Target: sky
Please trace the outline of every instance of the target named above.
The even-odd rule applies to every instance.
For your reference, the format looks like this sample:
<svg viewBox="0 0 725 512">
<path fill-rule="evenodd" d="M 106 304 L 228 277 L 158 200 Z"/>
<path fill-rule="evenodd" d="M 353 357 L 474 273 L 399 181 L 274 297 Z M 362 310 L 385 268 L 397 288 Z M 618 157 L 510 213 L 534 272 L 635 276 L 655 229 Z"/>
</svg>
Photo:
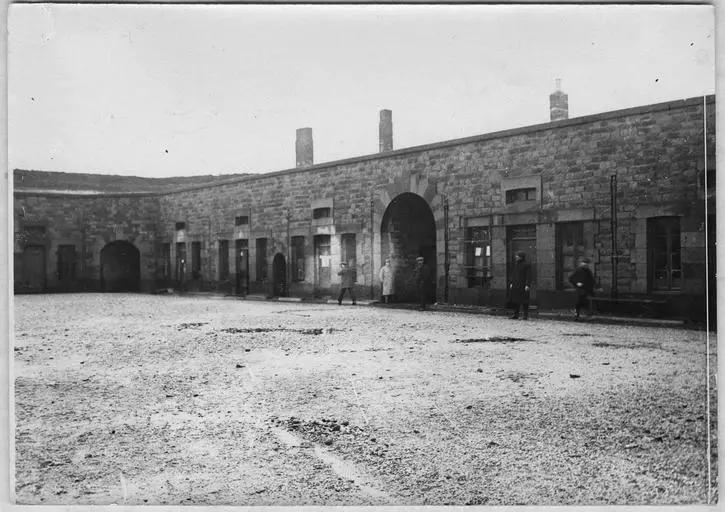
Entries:
<svg viewBox="0 0 725 512">
<path fill-rule="evenodd" d="M 10 168 L 159 177 L 278 171 L 295 167 L 295 130 L 312 126 L 315 164 L 378 152 L 379 110 L 392 109 L 394 149 L 549 122 L 549 96 L 558 77 L 569 98 L 569 118 L 624 108 L 715 93 L 714 11 L 705 5 L 553 6 L 436 5 L 432 6 L 115 5 L 15 4 L 10 7 L 8 30 L 8 139 Z"/>
</svg>

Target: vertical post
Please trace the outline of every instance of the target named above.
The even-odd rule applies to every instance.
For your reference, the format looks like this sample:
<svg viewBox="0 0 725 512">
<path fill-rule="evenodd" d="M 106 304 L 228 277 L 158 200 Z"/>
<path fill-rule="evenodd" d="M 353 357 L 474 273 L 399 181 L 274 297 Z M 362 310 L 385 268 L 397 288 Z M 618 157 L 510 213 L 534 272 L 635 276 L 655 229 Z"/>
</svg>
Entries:
<svg viewBox="0 0 725 512">
<path fill-rule="evenodd" d="M 449 257 L 449 228 L 448 224 L 449 206 L 447 195 L 444 199 L 444 270 L 444 275 L 445 279 L 444 288 L 444 302 L 448 304 L 449 296 L 449 270 L 450 266 Z"/>
<path fill-rule="evenodd" d="M 611 210 L 611 256 L 612 274 L 611 297 L 616 298 L 618 294 L 617 283 L 617 267 L 618 263 L 617 244 L 617 177 L 616 174 L 611 176 L 610 183 L 610 190 L 611 202 L 610 206 Z"/>
<path fill-rule="evenodd" d="M 374 201 L 372 192 L 371 191 L 370 202 L 370 271 L 371 275 L 370 288 L 370 299 L 373 300 L 374 298 L 374 230 Z"/>
<path fill-rule="evenodd" d="M 287 240 L 286 255 L 286 262 L 285 291 L 285 295 L 289 295 L 289 291 L 290 285 L 292 281 L 291 268 L 292 270 L 291 261 L 291 248 L 290 225 L 291 213 L 289 209 L 285 211 L 286 217 Z"/>
</svg>

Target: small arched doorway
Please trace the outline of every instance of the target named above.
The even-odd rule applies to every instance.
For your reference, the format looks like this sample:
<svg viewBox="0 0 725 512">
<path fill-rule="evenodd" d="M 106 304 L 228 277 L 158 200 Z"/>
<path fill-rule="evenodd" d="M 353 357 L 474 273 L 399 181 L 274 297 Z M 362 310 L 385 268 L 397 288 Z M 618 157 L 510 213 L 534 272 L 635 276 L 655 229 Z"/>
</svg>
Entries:
<svg viewBox="0 0 725 512">
<path fill-rule="evenodd" d="M 126 241 L 115 241 L 106 245 L 101 251 L 101 290 L 105 292 L 119 292 L 138 291 L 140 287 L 140 254 L 138 249 L 132 244 Z"/>
<path fill-rule="evenodd" d="M 273 259 L 273 296 L 287 296 L 286 268 L 286 261 L 284 255 L 280 253 L 276 253 Z"/>
<path fill-rule="evenodd" d="M 427 202 L 419 195 L 406 192 L 395 197 L 385 210 L 381 224 L 381 262 L 390 257 L 394 273 L 395 295 L 397 301 L 414 302 L 418 300 L 417 289 L 412 280 L 416 257 L 422 256 L 431 273 L 430 287 L 428 293 L 428 300 L 435 303 L 436 291 L 436 230 L 434 216 Z"/>
</svg>

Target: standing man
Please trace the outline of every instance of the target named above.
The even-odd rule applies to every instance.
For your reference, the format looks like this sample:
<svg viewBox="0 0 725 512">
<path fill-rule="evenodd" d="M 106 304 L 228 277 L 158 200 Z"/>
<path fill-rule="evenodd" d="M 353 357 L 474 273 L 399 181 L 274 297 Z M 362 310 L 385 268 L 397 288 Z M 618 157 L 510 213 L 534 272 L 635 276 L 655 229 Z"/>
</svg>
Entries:
<svg viewBox="0 0 725 512">
<path fill-rule="evenodd" d="M 389 303 L 394 292 L 394 272 L 391 263 L 390 258 L 386 258 L 385 265 L 381 268 L 380 273 L 380 277 L 382 288 L 382 295 L 384 303 Z"/>
<path fill-rule="evenodd" d="M 354 271 L 348 267 L 348 263 L 343 262 L 339 265 L 341 265 L 341 269 L 338 274 L 341 278 L 340 292 L 338 298 L 338 304 L 341 305 L 342 304 L 342 300 L 346 290 L 348 290 L 352 300 L 352 304 L 356 306 L 356 300 L 354 292 Z"/>
<path fill-rule="evenodd" d="M 589 267 L 590 260 L 583 257 L 578 267 L 569 277 L 569 282 L 575 287 L 577 294 L 577 301 L 575 305 L 576 315 L 575 319 L 578 320 L 580 317 L 580 311 L 582 306 L 586 306 L 588 297 L 594 294 L 594 277 Z M 592 315 L 591 308 L 588 307 L 588 316 Z"/>
<path fill-rule="evenodd" d="M 430 268 L 425 264 L 423 256 L 416 257 L 416 267 L 414 271 L 414 282 L 417 288 L 417 292 L 419 296 L 419 310 L 425 310 L 428 290 L 429 290 L 430 272 Z"/>
<path fill-rule="evenodd" d="M 522 250 L 515 254 L 510 286 L 510 301 L 513 305 L 514 313 L 511 319 L 519 319 L 519 311 L 523 305 L 523 320 L 528 320 L 528 313 L 530 292 L 531 280 L 531 267 L 529 263 L 525 261 L 526 255 Z"/>
</svg>

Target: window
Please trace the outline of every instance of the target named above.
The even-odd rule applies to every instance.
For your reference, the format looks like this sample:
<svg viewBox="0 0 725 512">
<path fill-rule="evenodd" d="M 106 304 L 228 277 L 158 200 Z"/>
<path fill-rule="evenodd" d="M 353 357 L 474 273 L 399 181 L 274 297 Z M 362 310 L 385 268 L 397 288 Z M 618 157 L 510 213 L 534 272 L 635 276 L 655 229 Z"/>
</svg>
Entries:
<svg viewBox="0 0 725 512">
<path fill-rule="evenodd" d="M 200 277 L 201 265 L 201 242 L 196 241 L 192 243 L 192 278 L 196 279 Z"/>
<path fill-rule="evenodd" d="M 305 257 L 304 250 L 305 236 L 293 236 L 291 239 L 291 275 L 292 281 L 304 281 L 305 277 Z"/>
<path fill-rule="evenodd" d="M 506 192 L 506 199 L 505 197 L 506 204 L 509 204 L 526 201 L 533 201 L 537 200 L 537 189 L 534 187 L 530 187 L 528 188 L 520 188 L 508 190 Z"/>
<path fill-rule="evenodd" d="M 162 246 L 162 274 L 164 279 L 171 279 L 171 243 L 164 243 Z"/>
<path fill-rule="evenodd" d="M 31 237 L 36 236 L 36 237 L 40 237 L 44 235 L 46 231 L 46 230 L 45 226 L 26 226 L 25 225 L 24 230 L 30 238 Z"/>
<path fill-rule="evenodd" d="M 257 238 L 256 241 L 256 277 L 257 281 L 263 281 L 267 279 L 267 238 Z"/>
<path fill-rule="evenodd" d="M 577 267 L 581 258 L 585 256 L 586 250 L 586 245 L 584 239 L 583 222 L 570 222 L 556 224 L 556 238 L 557 244 L 556 248 L 557 278 L 557 289 L 561 290 L 573 287 L 568 280 L 569 276 Z"/>
<path fill-rule="evenodd" d="M 236 216 L 235 219 L 235 224 L 236 226 L 247 225 L 249 224 L 249 217 L 245 215 L 246 216 Z"/>
<path fill-rule="evenodd" d="M 352 234 L 345 234 L 341 235 L 341 262 L 345 262 L 348 263 L 349 267 L 354 269 L 356 266 L 356 236 L 353 232 Z"/>
<path fill-rule="evenodd" d="M 218 245 L 218 279 L 221 281 L 228 279 L 229 275 L 229 240 L 219 240 Z"/>
<path fill-rule="evenodd" d="M 176 221 L 175 226 L 176 231 L 184 230 L 186 227 L 186 223 L 184 222 L 177 222 Z"/>
<path fill-rule="evenodd" d="M 313 211 L 313 219 L 317 219 L 330 218 L 331 216 L 331 208 L 329 207 L 322 207 L 320 208 L 314 208 Z"/>
<path fill-rule="evenodd" d="M 467 285 L 469 288 L 486 286 L 491 276 L 490 269 L 491 256 L 490 233 L 488 226 L 480 227 L 468 227 L 465 231 L 464 247 L 465 251 L 465 269 L 467 281 Z"/>
<path fill-rule="evenodd" d="M 650 290 L 655 291 L 673 291 L 681 289 L 682 279 L 680 235 L 680 217 L 658 217 L 648 219 L 648 271 L 650 279 Z"/>
<path fill-rule="evenodd" d="M 313 241 L 314 247 L 316 282 L 316 286 L 320 288 L 329 288 L 331 283 L 331 248 L 330 235 L 315 235 Z"/>
</svg>

